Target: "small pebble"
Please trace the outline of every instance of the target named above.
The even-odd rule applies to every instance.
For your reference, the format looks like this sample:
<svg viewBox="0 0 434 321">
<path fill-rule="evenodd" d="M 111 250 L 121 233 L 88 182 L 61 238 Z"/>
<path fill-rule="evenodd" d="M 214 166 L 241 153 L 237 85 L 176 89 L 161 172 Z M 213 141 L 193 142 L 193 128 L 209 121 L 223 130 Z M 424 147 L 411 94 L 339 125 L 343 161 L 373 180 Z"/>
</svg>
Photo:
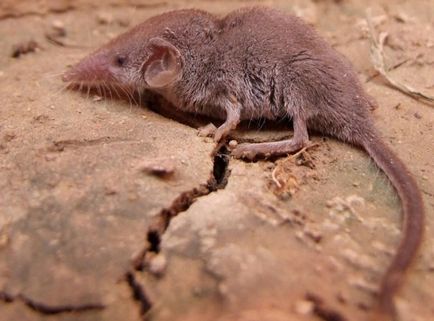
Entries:
<svg viewBox="0 0 434 321">
<path fill-rule="evenodd" d="M 164 274 L 165 271 L 167 266 L 167 260 L 165 256 L 160 253 L 152 258 L 151 259 L 149 263 L 149 271 L 155 275 L 159 276 L 163 274 Z"/>
<path fill-rule="evenodd" d="M 238 145 L 238 142 L 235 140 L 231 140 L 229 143 L 229 147 L 234 148 Z"/>
<path fill-rule="evenodd" d="M 51 26 L 53 30 L 53 35 L 58 37 L 62 37 L 66 36 L 66 30 L 63 22 L 59 20 L 54 20 L 51 25 Z"/>
<path fill-rule="evenodd" d="M 127 19 L 129 18 L 119 18 L 117 19 L 116 20 L 117 24 L 122 27 L 127 27 L 131 24 L 130 20 Z"/>
<path fill-rule="evenodd" d="M 60 20 L 54 20 L 51 24 L 53 28 L 59 29 L 63 29 L 64 27 L 64 23 Z"/>
<path fill-rule="evenodd" d="M 97 14 L 97 22 L 102 25 L 105 25 L 110 24 L 113 20 L 113 18 L 111 14 L 103 12 Z"/>
<path fill-rule="evenodd" d="M 295 305 L 294 309 L 297 314 L 302 315 L 307 315 L 312 313 L 314 308 L 314 304 L 312 301 L 304 300 L 300 300 L 296 302 Z"/>
<path fill-rule="evenodd" d="M 143 171 L 143 172 L 157 176 L 164 177 L 174 174 L 176 167 L 174 160 L 170 159 L 152 159 L 150 160 L 145 160 L 141 162 L 138 166 L 138 170 Z"/>
</svg>

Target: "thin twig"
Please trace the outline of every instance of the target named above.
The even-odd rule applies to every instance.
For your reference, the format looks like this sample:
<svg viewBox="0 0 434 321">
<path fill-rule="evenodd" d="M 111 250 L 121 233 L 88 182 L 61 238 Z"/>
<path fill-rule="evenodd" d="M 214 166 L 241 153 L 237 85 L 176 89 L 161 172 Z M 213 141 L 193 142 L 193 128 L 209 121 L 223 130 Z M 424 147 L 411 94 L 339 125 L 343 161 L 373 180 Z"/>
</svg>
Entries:
<svg viewBox="0 0 434 321">
<path fill-rule="evenodd" d="M 315 143 L 313 144 L 311 144 L 304 147 L 297 152 L 288 156 L 287 159 L 292 159 L 297 157 L 308 149 L 312 148 L 313 147 L 319 146 L 319 144 Z M 276 172 L 278 168 L 277 165 L 272 172 L 271 177 L 274 183 L 275 183 L 278 188 L 281 188 L 282 186 L 282 185 L 276 177 Z"/>
<path fill-rule="evenodd" d="M 271 176 L 273 181 L 276 185 L 278 188 L 282 188 L 282 185 L 276 177 L 276 172 L 278 168 L 277 165 L 272 172 L 272 175 Z"/>
</svg>

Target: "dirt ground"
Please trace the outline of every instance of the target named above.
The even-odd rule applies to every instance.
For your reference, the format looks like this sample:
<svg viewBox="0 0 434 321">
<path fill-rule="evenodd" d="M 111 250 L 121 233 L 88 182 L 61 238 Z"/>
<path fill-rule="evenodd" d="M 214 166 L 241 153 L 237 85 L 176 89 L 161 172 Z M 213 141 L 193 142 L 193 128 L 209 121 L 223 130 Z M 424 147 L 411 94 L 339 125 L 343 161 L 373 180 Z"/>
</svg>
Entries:
<svg viewBox="0 0 434 321">
<path fill-rule="evenodd" d="M 273 6 L 303 17 L 353 62 L 366 89 L 379 103 L 373 115 L 380 132 L 413 173 L 422 191 L 427 215 L 424 244 L 396 302 L 401 321 L 434 321 L 434 187 L 434 106 L 410 97 L 393 88 L 375 71 L 370 57 L 365 15 L 368 8 L 377 33 L 388 32 L 384 53 L 392 78 L 434 96 L 434 1 L 428 1 L 181 1 L 106 1 L 96 5 L 89 1 L 3 1 L 0 5 L 0 321 L 67 320 L 238 321 L 339 320 L 364 321 L 373 304 L 380 280 L 392 256 L 400 235 L 400 205 L 397 196 L 385 177 L 364 153 L 348 145 L 320 136 L 311 137 L 318 146 L 298 155 L 270 161 L 246 162 L 230 158 L 226 149 L 217 147 L 211 139 L 197 137 L 197 130 L 133 103 L 65 90 L 59 76 L 70 65 L 103 43 L 150 16 L 172 9 L 197 7 L 220 15 L 239 7 L 254 4 Z M 233 137 L 239 140 L 262 141 L 287 137 L 292 134 L 281 126 L 260 131 L 256 128 L 240 130 Z"/>
</svg>

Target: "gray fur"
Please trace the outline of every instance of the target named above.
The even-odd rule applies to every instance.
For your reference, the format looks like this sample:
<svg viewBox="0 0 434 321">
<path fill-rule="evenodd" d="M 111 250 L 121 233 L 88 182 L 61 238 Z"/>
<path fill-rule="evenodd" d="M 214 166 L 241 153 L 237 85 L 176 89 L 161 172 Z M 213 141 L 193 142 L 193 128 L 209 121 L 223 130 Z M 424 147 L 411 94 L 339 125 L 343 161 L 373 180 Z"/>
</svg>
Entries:
<svg viewBox="0 0 434 321">
<path fill-rule="evenodd" d="M 267 8 L 257 7 L 238 10 L 220 19 L 204 11 L 192 10 L 182 10 L 170 12 L 151 18 L 112 41 L 81 61 L 64 75 L 64 80 L 73 84 L 119 86 L 138 90 L 147 89 L 161 95 L 181 111 L 206 115 L 226 121 L 215 132 L 214 138 L 217 142 L 229 134 L 241 120 L 258 119 L 280 120 L 286 116 L 294 120 L 294 137 L 287 141 L 256 144 L 240 144 L 231 153 L 236 157 L 254 158 L 259 155 L 265 156 L 290 153 L 308 144 L 308 130 L 312 130 L 364 148 L 391 180 L 402 201 L 404 221 L 403 236 L 397 252 L 383 279 L 378 300 L 378 307 L 373 315 L 374 320 L 393 320 L 396 316 L 393 299 L 403 280 L 405 272 L 413 260 L 422 238 L 424 211 L 423 204 L 417 184 L 404 165 L 382 141 L 374 128 L 369 111 L 372 106 L 372 100 L 364 91 L 350 63 L 321 38 L 313 29 L 298 18 Z"/>
</svg>

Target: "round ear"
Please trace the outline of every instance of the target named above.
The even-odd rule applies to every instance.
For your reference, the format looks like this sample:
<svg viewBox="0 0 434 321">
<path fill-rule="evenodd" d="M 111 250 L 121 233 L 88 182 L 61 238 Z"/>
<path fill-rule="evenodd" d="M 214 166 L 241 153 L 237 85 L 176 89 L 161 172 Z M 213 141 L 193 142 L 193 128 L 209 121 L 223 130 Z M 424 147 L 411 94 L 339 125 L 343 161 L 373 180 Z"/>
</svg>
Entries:
<svg viewBox="0 0 434 321">
<path fill-rule="evenodd" d="M 179 79 L 182 75 L 182 56 L 177 48 L 167 41 L 161 38 L 153 38 L 149 41 L 148 48 L 150 54 L 148 59 L 142 64 L 142 72 L 144 75 L 144 79 L 151 88 L 162 88 Z"/>
</svg>

